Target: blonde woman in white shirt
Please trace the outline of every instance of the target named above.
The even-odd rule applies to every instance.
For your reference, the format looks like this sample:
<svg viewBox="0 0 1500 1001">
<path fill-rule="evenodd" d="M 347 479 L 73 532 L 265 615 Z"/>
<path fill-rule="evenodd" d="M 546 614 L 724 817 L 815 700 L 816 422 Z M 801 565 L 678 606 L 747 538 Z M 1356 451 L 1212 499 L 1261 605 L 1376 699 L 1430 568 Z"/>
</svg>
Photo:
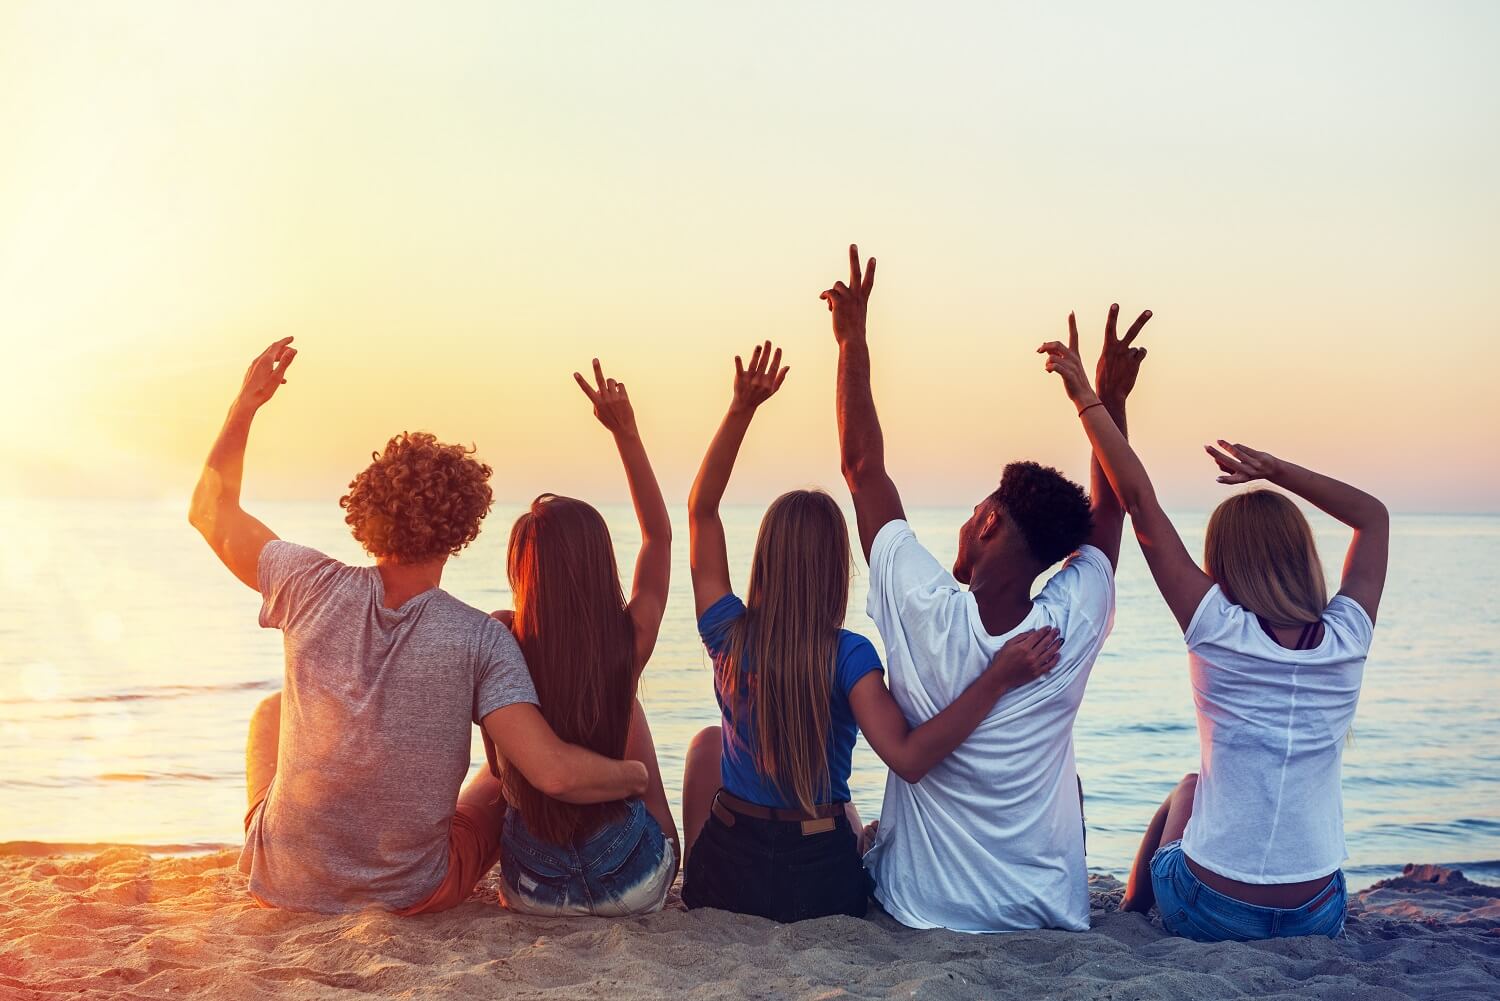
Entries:
<svg viewBox="0 0 1500 1001">
<path fill-rule="evenodd" d="M 1206 446 L 1228 485 L 1264 480 L 1306 500 L 1353 529 L 1339 592 L 1329 601 L 1311 528 L 1294 501 L 1264 488 L 1234 495 L 1218 506 L 1207 527 L 1204 568 L 1197 566 L 1159 504 L 1145 468 L 1098 401 L 1078 357 L 1076 324 L 1070 315 L 1070 341 L 1042 344 L 1047 370 L 1061 375 L 1106 475 L 1129 515 L 1151 573 L 1185 634 L 1202 752 L 1199 772 L 1186 776 L 1157 812 L 1144 836 L 1121 907 L 1146 912 L 1155 902 L 1168 931 L 1201 941 L 1246 940 L 1301 935 L 1337 936 L 1343 929 L 1346 905 L 1340 772 L 1342 751 L 1354 714 L 1387 568 L 1390 517 L 1382 502 L 1359 489 L 1241 444 Z"/>
</svg>

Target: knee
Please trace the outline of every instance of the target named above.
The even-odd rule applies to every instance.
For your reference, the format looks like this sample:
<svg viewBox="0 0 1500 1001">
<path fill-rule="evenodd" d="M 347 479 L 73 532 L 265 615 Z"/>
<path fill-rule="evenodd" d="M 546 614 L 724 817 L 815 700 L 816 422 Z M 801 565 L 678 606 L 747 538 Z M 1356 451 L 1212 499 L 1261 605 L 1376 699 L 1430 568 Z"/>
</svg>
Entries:
<svg viewBox="0 0 1500 1001">
<path fill-rule="evenodd" d="M 279 691 L 264 699 L 258 704 L 252 713 L 251 724 L 252 729 L 259 728 L 273 724 L 279 726 L 282 703 L 282 692 Z"/>
<path fill-rule="evenodd" d="M 699 731 L 691 740 L 688 749 L 688 757 L 697 757 L 711 752 L 717 754 L 721 746 L 722 735 L 720 726 L 710 726 Z"/>
</svg>

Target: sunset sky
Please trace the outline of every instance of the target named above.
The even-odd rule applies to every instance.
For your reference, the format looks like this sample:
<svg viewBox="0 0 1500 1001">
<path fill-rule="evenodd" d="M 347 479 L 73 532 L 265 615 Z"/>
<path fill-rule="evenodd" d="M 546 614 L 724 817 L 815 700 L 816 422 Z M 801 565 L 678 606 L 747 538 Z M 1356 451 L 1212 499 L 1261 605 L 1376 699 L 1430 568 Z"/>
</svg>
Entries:
<svg viewBox="0 0 1500 1001">
<path fill-rule="evenodd" d="M 792 374 L 751 435 L 730 500 L 759 501 L 791 485 L 839 485 L 833 417 L 834 346 L 819 292 L 844 274 L 850 240 L 880 259 L 870 335 L 891 468 L 910 503 L 970 504 L 993 485 L 1005 460 L 1031 456 L 1085 475 L 1085 440 L 1061 389 L 1032 351 L 1077 309 L 1091 360 L 1108 303 L 1155 311 L 1130 428 L 1170 507 L 1204 507 L 1219 495 L 1201 443 L 1222 435 L 1359 481 L 1404 511 L 1499 510 L 1500 343 L 1500 4 L 1069 5 L 793 4 L 144 4 L 0 5 L 0 326 L 8 378 L 0 400 L 0 494 L 185 498 L 246 364 L 268 341 L 294 333 L 300 353 L 286 386 L 255 427 L 247 476 L 251 497 L 334 497 L 390 433 L 419 428 L 478 444 L 505 499 L 556 490 L 608 502 L 624 497 L 614 452 L 570 378 L 596 355 L 629 386 L 669 498 L 680 501 L 728 397 L 733 355 L 770 336 L 785 346 Z"/>
</svg>

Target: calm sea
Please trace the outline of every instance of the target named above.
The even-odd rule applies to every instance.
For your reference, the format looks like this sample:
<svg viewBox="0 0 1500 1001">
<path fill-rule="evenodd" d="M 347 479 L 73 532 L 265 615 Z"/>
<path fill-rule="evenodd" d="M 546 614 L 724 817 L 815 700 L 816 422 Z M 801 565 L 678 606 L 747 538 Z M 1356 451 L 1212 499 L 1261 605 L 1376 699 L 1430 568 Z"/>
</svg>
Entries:
<svg viewBox="0 0 1500 1001">
<path fill-rule="evenodd" d="M 107 842 L 186 847 L 238 842 L 244 805 L 242 761 L 245 724 L 255 703 L 279 687 L 282 671 L 280 634 L 257 628 L 258 597 L 224 571 L 185 521 L 184 504 L 0 501 L 7 542 L 0 558 L 0 841 Z M 1410 861 L 1460 864 L 1473 877 L 1500 879 L 1500 517 L 1404 516 L 1396 518 L 1391 573 L 1351 745 L 1345 753 L 1344 792 L 1351 883 L 1368 884 Z M 1124 873 L 1146 821 L 1174 782 L 1196 765 L 1197 745 L 1181 637 L 1128 537 L 1120 570 L 1116 627 L 1095 669 L 1076 728 L 1078 762 L 1087 793 L 1090 866 L 1099 871 Z M 675 809 L 684 750 L 691 733 L 717 720 L 709 671 L 694 629 L 684 527 L 679 525 L 672 601 L 642 690 Z M 500 505 L 483 537 L 447 570 L 445 588 L 485 610 L 509 606 L 502 553 L 509 523 L 520 508 Z M 255 508 L 278 533 L 351 562 L 361 558 L 334 504 L 282 504 Z M 923 508 L 911 517 L 920 536 L 946 563 L 965 511 Z M 886 771 L 861 743 L 850 788 L 863 815 L 878 816 Z M 744 508 L 725 513 L 736 582 L 743 585 L 760 510 Z M 627 568 L 638 537 L 628 507 L 605 508 Z M 1348 535 L 1330 521 L 1315 521 L 1326 562 L 1336 570 Z M 853 584 L 849 626 L 879 641 L 863 612 L 866 582 L 862 564 Z M 1191 549 L 1200 549 L 1203 515 L 1179 518 Z"/>
</svg>

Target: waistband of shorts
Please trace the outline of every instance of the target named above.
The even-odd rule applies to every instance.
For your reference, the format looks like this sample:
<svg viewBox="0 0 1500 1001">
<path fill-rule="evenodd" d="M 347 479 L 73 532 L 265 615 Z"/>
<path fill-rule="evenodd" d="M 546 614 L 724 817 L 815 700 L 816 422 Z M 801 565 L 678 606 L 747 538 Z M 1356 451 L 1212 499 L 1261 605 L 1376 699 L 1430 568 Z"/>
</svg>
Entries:
<svg viewBox="0 0 1500 1001">
<path fill-rule="evenodd" d="M 846 804 L 842 802 L 816 805 L 811 813 L 798 809 L 774 808 L 748 802 L 720 789 L 710 806 L 712 814 L 726 826 L 733 827 L 737 816 L 765 823 L 798 826 L 803 836 L 825 833 L 836 829 L 841 819 L 847 824 L 845 808 Z"/>
</svg>

